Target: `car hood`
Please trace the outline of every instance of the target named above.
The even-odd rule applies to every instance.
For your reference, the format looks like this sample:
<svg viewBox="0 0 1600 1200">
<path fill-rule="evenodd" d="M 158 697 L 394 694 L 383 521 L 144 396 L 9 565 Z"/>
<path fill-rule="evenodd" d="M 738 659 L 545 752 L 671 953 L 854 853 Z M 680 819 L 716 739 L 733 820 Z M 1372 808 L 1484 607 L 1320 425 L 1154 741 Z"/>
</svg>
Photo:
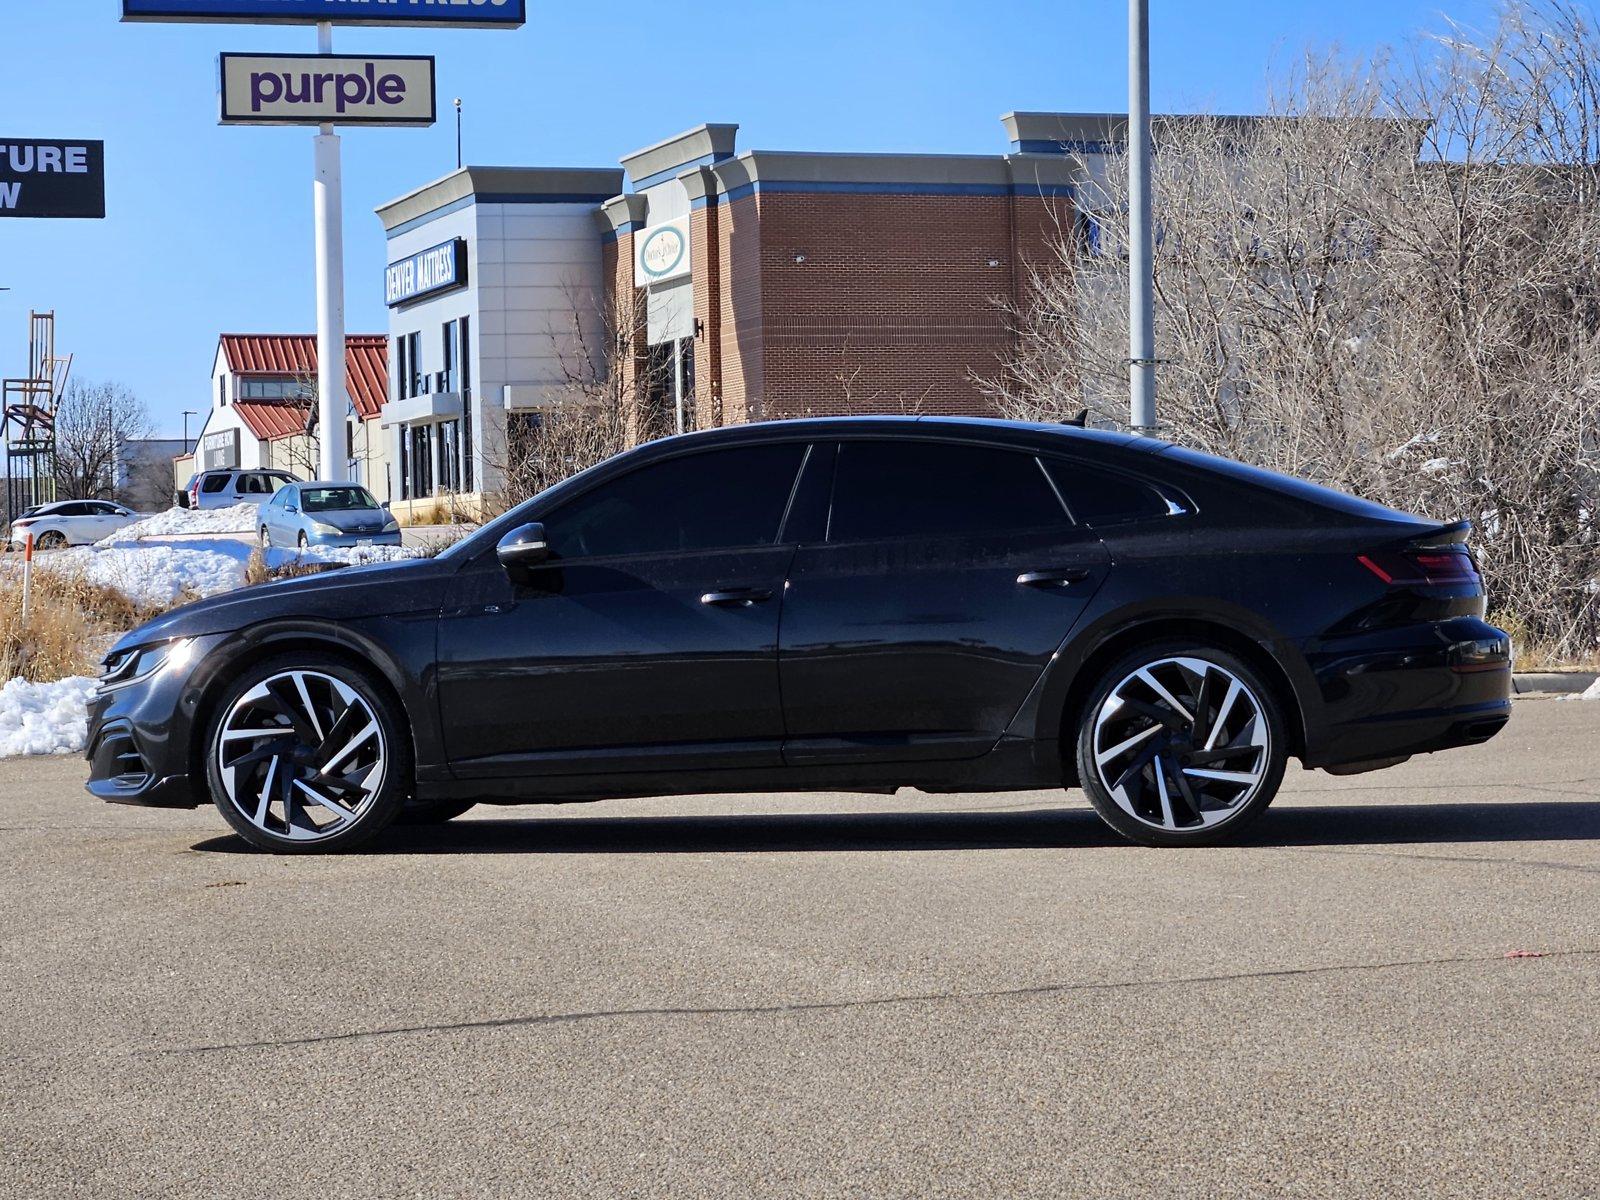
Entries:
<svg viewBox="0 0 1600 1200">
<path fill-rule="evenodd" d="M 332 569 L 314 575 L 257 585 L 190 603 L 167 613 L 123 635 L 109 653 L 156 641 L 228 633 L 271 620 L 316 619 L 335 621 L 349 618 L 407 614 L 439 609 L 447 582 L 457 564 L 444 564 L 432 559 L 412 559 Z"/>
<path fill-rule="evenodd" d="M 352 509 L 346 510 L 302 511 L 302 515 L 309 521 L 330 525 L 343 530 L 355 528 L 372 528 L 381 529 L 392 517 L 382 509 Z"/>
</svg>

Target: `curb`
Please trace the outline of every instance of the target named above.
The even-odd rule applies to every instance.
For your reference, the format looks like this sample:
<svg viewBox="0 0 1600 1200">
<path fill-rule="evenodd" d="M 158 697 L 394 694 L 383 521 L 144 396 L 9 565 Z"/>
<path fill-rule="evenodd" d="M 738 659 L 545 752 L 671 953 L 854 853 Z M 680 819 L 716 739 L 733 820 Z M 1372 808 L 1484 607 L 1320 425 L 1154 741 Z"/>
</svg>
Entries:
<svg viewBox="0 0 1600 1200">
<path fill-rule="evenodd" d="M 1594 672 L 1572 671 L 1553 671 L 1547 672 L 1513 673 L 1513 693 L 1519 695 L 1533 693 L 1563 693 L 1574 694 L 1584 692 L 1595 683 L 1597 676 Z"/>
</svg>

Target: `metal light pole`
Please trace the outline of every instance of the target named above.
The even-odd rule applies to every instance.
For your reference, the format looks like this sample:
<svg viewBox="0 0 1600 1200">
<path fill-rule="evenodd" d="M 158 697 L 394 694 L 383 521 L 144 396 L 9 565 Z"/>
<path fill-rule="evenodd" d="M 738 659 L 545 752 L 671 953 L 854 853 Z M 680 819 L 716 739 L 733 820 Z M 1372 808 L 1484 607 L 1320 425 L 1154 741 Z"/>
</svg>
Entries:
<svg viewBox="0 0 1600 1200">
<path fill-rule="evenodd" d="M 190 454 L 188 426 L 190 417 L 198 415 L 197 410 L 183 410 L 182 414 L 183 422 L 183 427 L 184 455 Z"/>
<path fill-rule="evenodd" d="M 1129 348 L 1130 426 L 1137 432 L 1153 430 L 1156 426 L 1152 192 L 1150 179 L 1151 141 L 1149 70 L 1149 21 L 1148 0 L 1129 0 L 1129 106 L 1128 123 L 1129 247 Z"/>
<path fill-rule="evenodd" d="M 340 140 L 332 124 L 322 124 L 314 140 L 314 194 L 317 305 L 318 407 L 320 435 L 319 477 L 328 480 L 346 480 L 349 466 L 341 450 L 339 433 L 344 427 L 345 392 L 345 319 L 342 220 L 342 174 Z M 324 21 L 317 24 L 319 55 L 333 54 L 333 22 Z"/>
<path fill-rule="evenodd" d="M 462 99 L 458 97 L 454 101 L 456 121 L 456 134 L 457 166 L 458 171 L 463 165 L 462 138 Z"/>
</svg>

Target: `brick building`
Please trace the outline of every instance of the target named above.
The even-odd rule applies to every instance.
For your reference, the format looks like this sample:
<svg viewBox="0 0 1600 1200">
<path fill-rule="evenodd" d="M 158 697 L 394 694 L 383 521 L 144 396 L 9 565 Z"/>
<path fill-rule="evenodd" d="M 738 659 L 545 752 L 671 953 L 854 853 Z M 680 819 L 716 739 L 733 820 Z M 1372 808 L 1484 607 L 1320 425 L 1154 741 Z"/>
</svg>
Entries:
<svg viewBox="0 0 1600 1200">
<path fill-rule="evenodd" d="M 385 287 L 391 315 L 392 389 L 383 419 L 400 482 L 397 502 L 493 486 L 491 445 L 513 413 L 536 413 L 563 401 L 574 355 L 587 355 L 592 368 L 641 375 L 645 406 L 659 407 L 652 428 L 694 428 L 746 421 L 853 412 L 980 413 L 986 405 L 973 377 L 992 374 L 1011 343 L 1003 305 L 1023 300 L 1029 262 L 1042 260 L 1075 225 L 1074 184 L 1122 134 L 1122 118 L 1104 115 L 1012 113 L 1002 119 L 1010 145 L 994 155 L 829 154 L 739 150 L 736 125 L 704 125 L 620 158 L 622 170 L 467 167 L 377 209 L 391 243 Z"/>
</svg>

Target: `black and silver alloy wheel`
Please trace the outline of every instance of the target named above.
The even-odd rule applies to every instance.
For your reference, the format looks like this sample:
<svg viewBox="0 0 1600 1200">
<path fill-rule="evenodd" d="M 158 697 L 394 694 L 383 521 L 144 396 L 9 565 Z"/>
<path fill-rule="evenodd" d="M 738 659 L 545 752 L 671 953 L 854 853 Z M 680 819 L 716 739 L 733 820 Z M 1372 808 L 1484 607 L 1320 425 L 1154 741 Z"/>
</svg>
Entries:
<svg viewBox="0 0 1600 1200">
<path fill-rule="evenodd" d="M 223 702 L 210 739 L 208 770 L 217 807 L 241 835 L 259 847 L 289 852 L 338 848 L 363 841 L 389 822 L 403 799 L 404 753 L 389 706 L 368 680 L 341 663 L 277 663 L 252 672 Z"/>
<path fill-rule="evenodd" d="M 1079 777 L 1099 813 L 1123 835 L 1154 846 L 1211 842 L 1266 808 L 1277 791 L 1284 767 L 1283 727 L 1272 694 L 1243 663 L 1220 651 L 1185 647 L 1175 652 L 1146 651 L 1113 667 L 1091 701 L 1079 738 Z"/>
</svg>

